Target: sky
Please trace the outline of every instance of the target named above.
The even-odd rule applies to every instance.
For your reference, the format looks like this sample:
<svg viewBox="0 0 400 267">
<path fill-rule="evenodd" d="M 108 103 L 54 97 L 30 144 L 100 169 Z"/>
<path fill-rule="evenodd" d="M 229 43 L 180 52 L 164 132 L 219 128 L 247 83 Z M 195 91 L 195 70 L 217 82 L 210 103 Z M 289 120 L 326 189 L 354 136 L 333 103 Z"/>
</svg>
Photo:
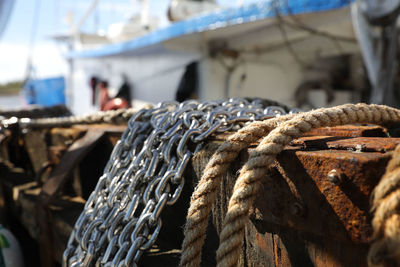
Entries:
<svg viewBox="0 0 400 267">
<path fill-rule="evenodd" d="M 0 85 L 12 81 L 26 79 L 28 55 L 32 55 L 32 63 L 34 71 L 30 74 L 32 78 L 42 78 L 63 75 L 67 74 L 67 64 L 63 57 L 65 47 L 51 39 L 52 35 L 66 33 L 71 29 L 71 22 L 77 23 L 93 0 L 14 0 L 15 2 L 11 15 L 5 30 L 0 38 Z M 130 16 L 141 11 L 137 0 L 99 0 L 99 3 L 93 13 L 86 21 L 81 30 L 85 32 L 95 32 L 101 30 L 106 31 L 108 26 L 112 23 L 124 21 Z M 150 15 L 159 18 L 162 27 L 169 23 L 166 18 L 167 8 L 170 0 L 150 0 Z M 246 4 L 254 1 L 216 0 L 223 8 L 239 4 Z M 39 14 L 35 19 L 35 14 Z"/>
</svg>

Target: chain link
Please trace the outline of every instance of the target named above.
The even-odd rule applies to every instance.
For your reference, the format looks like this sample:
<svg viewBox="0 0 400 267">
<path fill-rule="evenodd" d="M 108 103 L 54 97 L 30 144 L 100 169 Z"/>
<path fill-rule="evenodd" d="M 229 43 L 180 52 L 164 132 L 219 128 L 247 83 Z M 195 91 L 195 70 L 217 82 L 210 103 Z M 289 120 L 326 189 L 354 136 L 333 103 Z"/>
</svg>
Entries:
<svg viewBox="0 0 400 267">
<path fill-rule="evenodd" d="M 136 266 L 142 254 L 153 246 L 162 227 L 161 214 L 166 205 L 173 205 L 179 198 L 185 183 L 183 173 L 190 160 L 192 153 L 188 147 L 188 143 L 197 143 L 196 151 L 203 141 L 212 134 L 236 129 L 249 121 L 260 120 L 279 115 L 285 114 L 285 109 L 277 106 L 263 107 L 259 101 L 250 101 L 236 98 L 225 101 L 210 101 L 199 103 L 195 101 L 187 101 L 180 104 L 176 102 L 162 102 L 157 107 L 150 109 L 143 109 L 135 113 L 128 122 L 128 127 L 115 147 L 105 168 L 104 172 L 86 203 L 83 211 L 77 221 L 70 236 L 67 247 L 63 255 L 63 266 L 115 266 L 119 267 Z"/>
</svg>

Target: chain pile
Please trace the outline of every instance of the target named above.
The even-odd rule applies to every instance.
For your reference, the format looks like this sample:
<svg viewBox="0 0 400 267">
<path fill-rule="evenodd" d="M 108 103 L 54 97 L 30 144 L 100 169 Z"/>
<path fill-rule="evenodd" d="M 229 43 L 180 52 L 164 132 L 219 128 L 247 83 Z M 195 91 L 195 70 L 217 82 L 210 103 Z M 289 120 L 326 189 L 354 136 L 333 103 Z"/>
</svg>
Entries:
<svg viewBox="0 0 400 267">
<path fill-rule="evenodd" d="M 231 99 L 227 101 L 211 101 L 200 103 L 193 101 L 188 101 L 180 104 L 175 102 L 164 102 L 151 109 L 143 109 L 134 114 L 128 122 L 128 127 L 115 147 L 103 174 L 100 178 L 96 187 L 86 203 L 84 209 L 76 223 L 63 256 L 63 266 L 136 266 L 142 254 L 153 245 L 160 231 L 162 224 L 160 214 L 166 205 L 173 205 L 178 199 L 182 191 L 185 181 L 182 175 L 190 159 L 193 152 L 188 149 L 188 143 L 197 143 L 196 151 L 204 139 L 216 132 L 223 132 L 229 130 L 236 130 L 249 121 L 261 120 L 286 113 L 283 108 L 275 106 L 265 108 L 259 100 L 249 101 L 242 99 Z"/>
</svg>

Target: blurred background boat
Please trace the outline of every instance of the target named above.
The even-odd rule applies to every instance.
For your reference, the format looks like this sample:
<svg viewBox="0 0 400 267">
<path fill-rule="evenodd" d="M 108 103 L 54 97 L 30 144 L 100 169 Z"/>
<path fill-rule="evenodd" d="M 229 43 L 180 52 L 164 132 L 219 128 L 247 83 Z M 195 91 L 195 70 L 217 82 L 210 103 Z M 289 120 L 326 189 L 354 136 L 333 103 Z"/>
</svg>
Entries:
<svg viewBox="0 0 400 267">
<path fill-rule="evenodd" d="M 311 107 L 332 105 L 363 100 L 362 91 L 365 85 L 363 78 L 355 77 L 363 68 L 358 45 L 353 30 L 349 2 L 345 0 L 325 1 L 260 1 L 247 5 L 240 5 L 230 8 L 221 8 L 213 1 L 171 1 L 167 14 L 172 23 L 166 26 L 157 28 L 157 19 L 150 18 L 148 11 L 148 2 L 143 0 L 141 14 L 123 23 L 111 25 L 106 35 L 79 33 L 79 23 L 69 35 L 55 35 L 54 39 L 65 42 L 70 50 L 65 55 L 70 67 L 66 80 L 66 103 L 76 113 L 83 113 L 93 110 L 93 91 L 88 90 L 89 80 L 94 77 L 108 81 L 111 98 L 124 83 L 129 85 L 133 106 L 145 102 L 154 103 L 165 100 L 183 100 L 189 98 L 197 98 L 201 100 L 244 96 L 270 98 L 292 106 Z M 86 13 L 88 17 L 97 1 L 93 1 Z"/>
<path fill-rule="evenodd" d="M 396 89 L 399 83 L 397 76 L 389 75 L 391 71 L 397 72 L 397 65 L 388 64 L 390 70 L 379 79 L 373 75 L 385 66 L 379 62 L 386 62 L 382 51 L 389 51 L 385 57 L 398 58 L 393 49 L 389 49 L 381 38 L 382 45 L 374 58 L 368 60 L 365 68 L 362 55 L 374 54 L 373 48 L 362 48 L 367 42 L 378 42 L 373 38 L 366 38 L 360 43 L 360 32 L 369 32 L 359 14 L 370 13 L 355 9 L 359 3 L 346 0 L 323 1 L 319 0 L 278 0 L 237 2 L 227 8 L 212 0 L 168 0 L 168 8 L 163 17 L 155 17 L 149 0 L 131 1 L 136 10 L 127 19 L 109 24 L 106 28 L 89 31 L 84 26 L 88 20 L 97 20 L 102 0 L 90 0 L 78 20 L 73 12 L 61 10 L 69 26 L 67 31 L 54 34 L 50 37 L 65 49 L 63 55 L 68 64 L 63 86 L 54 89 L 50 86 L 47 90 L 63 94 L 63 101 L 76 115 L 105 108 L 105 102 L 113 101 L 116 97 L 125 101 L 122 105 L 115 102 L 107 108 L 135 106 L 169 100 L 181 101 L 192 98 L 203 100 L 245 96 L 267 98 L 281 102 L 287 105 L 306 109 L 352 102 L 377 102 L 397 106 L 400 101 L 396 92 L 388 99 L 378 98 L 372 89 L 394 83 Z M 43 84 L 41 80 L 56 77 L 35 77 L 33 64 L 28 60 L 27 74 L 24 83 L 24 95 L 28 103 L 43 105 L 54 105 L 51 101 L 35 98 L 44 87 L 36 88 L 36 84 Z M 397 7 L 388 3 L 372 10 L 385 18 L 397 12 Z"/>
</svg>

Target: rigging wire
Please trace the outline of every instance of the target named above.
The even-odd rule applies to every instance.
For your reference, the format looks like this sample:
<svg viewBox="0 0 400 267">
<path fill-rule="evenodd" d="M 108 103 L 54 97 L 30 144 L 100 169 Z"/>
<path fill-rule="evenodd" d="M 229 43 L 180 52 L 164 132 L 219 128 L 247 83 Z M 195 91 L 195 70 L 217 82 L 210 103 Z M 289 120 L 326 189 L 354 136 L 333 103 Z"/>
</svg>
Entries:
<svg viewBox="0 0 400 267">
<path fill-rule="evenodd" d="M 355 38 L 333 34 L 313 28 L 304 23 L 297 17 L 295 15 L 292 11 L 292 10 L 288 2 L 288 0 L 279 0 L 283 2 L 284 6 L 282 6 L 282 9 L 285 8 L 287 12 L 288 17 L 293 21 L 291 22 L 287 21 L 284 21 L 284 23 L 293 28 L 295 28 L 306 31 L 314 35 L 317 35 L 331 39 L 336 42 L 340 41 L 344 42 L 353 43 L 357 43 L 357 41 Z M 348 4 L 352 3 L 348 0 Z"/>
<path fill-rule="evenodd" d="M 284 27 L 284 21 L 279 11 L 279 0 L 275 0 L 272 4 L 275 12 L 276 17 L 278 21 L 277 25 L 282 35 L 283 39 L 283 40 L 288 51 L 292 56 L 295 61 L 303 68 L 307 68 L 307 66 L 306 62 L 302 60 L 293 47 L 287 35 L 287 33 Z"/>
<path fill-rule="evenodd" d="M 340 41 L 353 43 L 357 43 L 357 40 L 353 38 L 343 36 L 333 35 L 327 32 L 321 31 L 317 29 L 309 27 L 309 26 L 304 23 L 300 20 L 294 15 L 290 6 L 289 5 L 288 0 L 283 0 L 288 14 L 288 16 L 294 23 L 288 22 L 290 21 L 284 20 L 284 23 L 288 26 L 295 29 L 297 28 L 298 29 L 306 31 L 313 35 L 317 35 L 323 37 L 325 37 L 332 40 L 334 45 L 339 53 L 344 53 L 344 50 L 340 42 Z"/>
<path fill-rule="evenodd" d="M 24 81 L 26 82 L 31 76 L 33 71 L 32 60 L 33 62 L 33 55 L 36 38 L 38 30 L 38 24 L 40 16 L 39 17 L 40 14 L 41 0 L 36 0 L 35 5 L 32 24 L 31 31 L 30 39 L 29 40 L 28 51 L 26 69 L 25 77 Z"/>
<path fill-rule="evenodd" d="M 353 44 L 357 44 L 357 40 L 354 38 L 331 33 L 314 28 L 306 24 L 300 20 L 293 13 L 289 5 L 287 0 L 274 0 L 268 10 L 269 11 L 275 10 L 274 11 L 279 24 L 277 25 L 281 31 L 286 46 L 288 41 L 289 42 L 287 34 L 285 29 L 283 25 L 295 30 L 308 32 L 311 35 L 324 37 L 332 40 L 334 45 L 340 54 L 341 53 L 345 52 L 340 42 Z M 246 49 L 239 49 L 238 52 L 242 52 L 248 54 L 254 53 L 259 54 L 268 53 L 281 48 L 281 44 L 277 44 L 275 45 L 269 45 L 265 47 L 257 47 L 250 50 Z M 305 37 L 289 41 L 291 44 L 305 40 L 308 37 Z M 290 21 L 282 16 L 283 13 L 287 13 L 287 17 L 292 21 Z M 289 50 L 294 50 L 293 48 L 289 48 Z"/>
</svg>

